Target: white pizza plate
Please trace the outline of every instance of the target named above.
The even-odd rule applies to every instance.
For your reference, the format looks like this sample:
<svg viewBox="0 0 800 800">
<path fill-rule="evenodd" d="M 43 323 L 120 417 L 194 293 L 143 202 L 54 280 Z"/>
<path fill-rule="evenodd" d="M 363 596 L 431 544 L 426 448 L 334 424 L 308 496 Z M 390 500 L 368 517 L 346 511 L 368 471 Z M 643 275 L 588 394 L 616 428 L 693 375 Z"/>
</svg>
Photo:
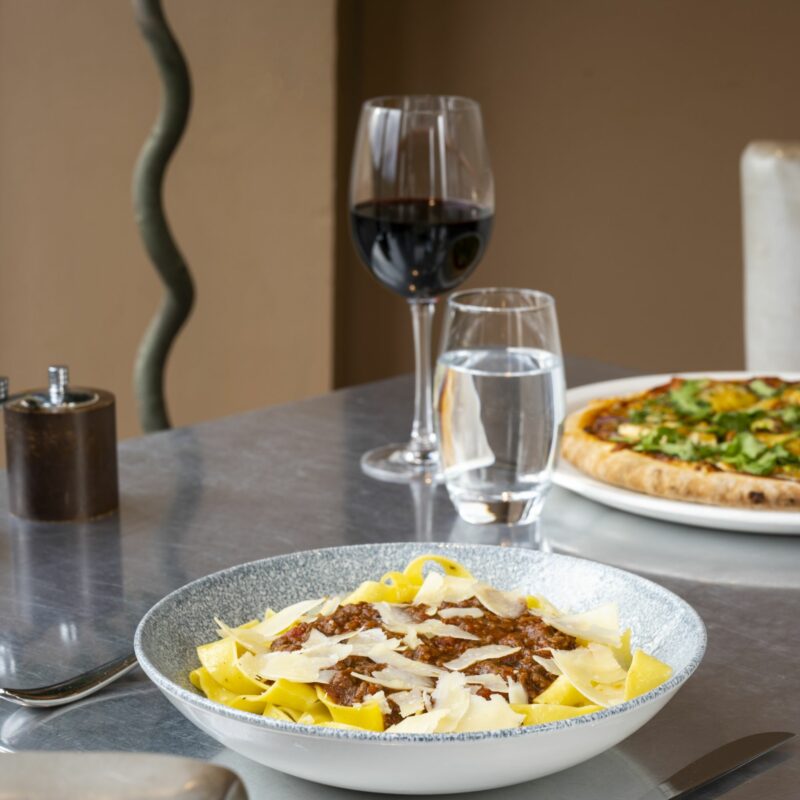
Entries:
<svg viewBox="0 0 800 800">
<path fill-rule="evenodd" d="M 554 483 L 587 498 L 614 508 L 652 518 L 707 528 L 763 534 L 800 535 L 800 511 L 782 511 L 738 509 L 660 498 L 611 485 L 588 476 L 562 458 L 554 476 Z M 743 380 L 758 377 L 759 373 L 741 372 L 706 372 L 702 373 L 679 373 L 639 376 L 590 384 L 567 390 L 567 415 L 596 399 L 631 394 L 666 383 L 674 377 L 729 379 Z M 777 376 L 789 381 L 800 381 L 800 373 L 778 372 Z"/>
</svg>

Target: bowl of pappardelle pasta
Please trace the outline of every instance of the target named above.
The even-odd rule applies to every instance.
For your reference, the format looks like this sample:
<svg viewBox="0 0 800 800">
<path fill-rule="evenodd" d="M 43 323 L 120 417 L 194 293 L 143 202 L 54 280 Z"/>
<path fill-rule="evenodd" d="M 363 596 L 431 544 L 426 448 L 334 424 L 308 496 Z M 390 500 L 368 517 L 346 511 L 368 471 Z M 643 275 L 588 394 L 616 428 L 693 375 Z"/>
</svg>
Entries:
<svg viewBox="0 0 800 800">
<path fill-rule="evenodd" d="M 274 769 L 317 782 L 357 790 L 416 794 L 463 792 L 515 784 L 570 767 L 613 747 L 657 714 L 697 667 L 705 651 L 705 627 L 696 612 L 683 600 L 657 584 L 627 572 L 587 560 L 529 550 L 478 545 L 401 543 L 351 546 L 300 552 L 248 563 L 201 578 L 165 597 L 144 616 L 135 633 L 135 651 L 141 667 L 180 712 L 220 743 Z"/>
</svg>

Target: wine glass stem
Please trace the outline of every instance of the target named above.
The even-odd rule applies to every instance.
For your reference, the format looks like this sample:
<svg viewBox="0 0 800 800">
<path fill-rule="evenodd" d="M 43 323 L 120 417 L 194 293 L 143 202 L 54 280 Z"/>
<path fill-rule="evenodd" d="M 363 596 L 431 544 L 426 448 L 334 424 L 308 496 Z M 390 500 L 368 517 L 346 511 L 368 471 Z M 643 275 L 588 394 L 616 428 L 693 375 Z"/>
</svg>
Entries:
<svg viewBox="0 0 800 800">
<path fill-rule="evenodd" d="M 437 458 L 436 441 L 433 423 L 431 360 L 431 341 L 432 323 L 435 311 L 435 300 L 410 300 L 409 305 L 411 310 L 415 353 L 415 393 L 414 418 L 408 452 L 408 457 L 412 464 L 435 466 Z"/>
</svg>

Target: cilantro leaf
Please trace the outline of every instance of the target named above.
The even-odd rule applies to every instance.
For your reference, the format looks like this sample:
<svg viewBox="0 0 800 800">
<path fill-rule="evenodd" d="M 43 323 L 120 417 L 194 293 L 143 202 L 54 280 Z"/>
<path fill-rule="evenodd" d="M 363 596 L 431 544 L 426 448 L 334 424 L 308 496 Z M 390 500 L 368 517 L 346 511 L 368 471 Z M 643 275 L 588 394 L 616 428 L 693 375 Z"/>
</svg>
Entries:
<svg viewBox="0 0 800 800">
<path fill-rule="evenodd" d="M 781 391 L 781 388 L 774 388 L 761 379 L 755 379 L 748 384 L 751 391 L 761 398 L 769 398 Z"/>
<path fill-rule="evenodd" d="M 660 449 L 665 454 L 676 457 L 685 461 L 692 461 L 697 460 L 701 457 L 694 444 L 688 440 L 673 442 L 665 442 L 661 444 Z"/>
<path fill-rule="evenodd" d="M 679 414 L 695 420 L 702 419 L 710 415 L 712 410 L 710 404 L 698 397 L 699 391 L 707 384 L 703 381 L 695 380 L 686 380 L 680 387 L 671 389 L 668 398 Z"/>
<path fill-rule="evenodd" d="M 660 451 L 661 441 L 670 441 L 671 428 L 660 427 L 655 430 L 647 434 L 635 445 L 633 449 L 642 452 Z"/>
<path fill-rule="evenodd" d="M 737 432 L 741 432 L 749 430 L 751 424 L 755 419 L 759 419 L 765 415 L 765 411 L 758 409 L 744 411 L 732 411 L 718 412 L 712 417 L 711 421 L 713 425 L 723 432 L 732 431 Z"/>
<path fill-rule="evenodd" d="M 790 426 L 794 426 L 800 424 L 800 406 L 794 405 L 789 405 L 779 411 L 779 415 L 784 423 Z"/>
<path fill-rule="evenodd" d="M 760 475 L 767 475 L 771 473 L 777 465 L 778 459 L 778 455 L 772 451 L 767 451 L 756 459 L 752 460 L 746 460 L 743 456 L 739 462 L 733 464 L 740 470 L 749 474 Z"/>
<path fill-rule="evenodd" d="M 752 434 L 748 432 L 737 434 L 741 445 L 740 452 L 747 458 L 753 460 L 757 459 L 768 449 L 766 444 L 760 441 Z"/>
<path fill-rule="evenodd" d="M 734 440 L 726 443 L 722 448 L 723 460 L 739 471 L 761 476 L 771 474 L 778 464 L 793 460 L 793 456 L 780 443 L 770 448 L 747 431 L 737 434 Z"/>
<path fill-rule="evenodd" d="M 731 457 L 742 456 L 747 460 L 752 460 L 758 458 L 762 453 L 768 449 L 766 445 L 758 440 L 752 433 L 745 431 L 736 434 L 734 438 L 723 445 L 722 452 L 725 457 Z"/>
<path fill-rule="evenodd" d="M 644 437 L 633 449 L 639 452 L 656 452 L 675 457 L 685 461 L 696 461 L 716 453 L 717 449 L 716 445 L 699 445 L 687 439 L 674 428 L 662 426 Z"/>
</svg>

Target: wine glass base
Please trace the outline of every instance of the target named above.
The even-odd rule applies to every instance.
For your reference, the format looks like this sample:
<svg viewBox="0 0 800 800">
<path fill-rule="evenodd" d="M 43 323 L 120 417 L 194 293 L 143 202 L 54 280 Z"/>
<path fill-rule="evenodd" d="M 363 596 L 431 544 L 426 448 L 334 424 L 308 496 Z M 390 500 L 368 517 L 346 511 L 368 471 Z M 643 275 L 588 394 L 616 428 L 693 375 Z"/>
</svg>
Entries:
<svg viewBox="0 0 800 800">
<path fill-rule="evenodd" d="M 438 456 L 434 451 L 426 460 L 420 460 L 416 454 L 410 451 L 407 444 L 390 444 L 366 452 L 361 459 L 361 467 L 364 473 L 373 478 L 384 481 L 398 483 L 407 483 L 421 479 L 434 483 L 441 483 L 442 477 L 439 471 Z"/>
</svg>

